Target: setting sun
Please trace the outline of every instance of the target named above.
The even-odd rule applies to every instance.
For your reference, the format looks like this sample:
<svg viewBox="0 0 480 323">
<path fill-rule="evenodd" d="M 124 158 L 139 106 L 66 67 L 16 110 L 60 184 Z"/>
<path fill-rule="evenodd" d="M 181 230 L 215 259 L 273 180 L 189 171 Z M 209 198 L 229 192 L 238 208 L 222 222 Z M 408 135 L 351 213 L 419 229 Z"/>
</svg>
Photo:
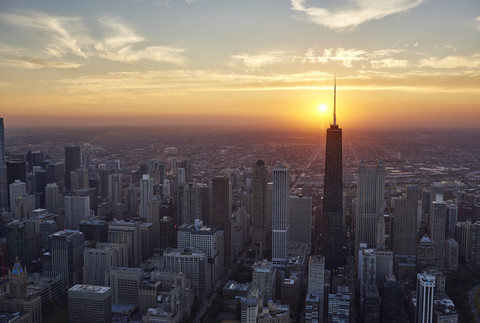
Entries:
<svg viewBox="0 0 480 323">
<path fill-rule="evenodd" d="M 318 106 L 318 110 L 321 112 L 325 112 L 327 110 L 327 106 L 325 104 L 321 104 Z"/>
</svg>

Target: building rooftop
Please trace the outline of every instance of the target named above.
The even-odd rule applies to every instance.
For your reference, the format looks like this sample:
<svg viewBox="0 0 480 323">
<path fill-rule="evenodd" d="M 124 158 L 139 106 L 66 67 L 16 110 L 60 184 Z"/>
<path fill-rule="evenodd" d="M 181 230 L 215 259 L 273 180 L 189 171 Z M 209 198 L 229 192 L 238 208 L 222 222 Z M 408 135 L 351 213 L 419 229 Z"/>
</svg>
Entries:
<svg viewBox="0 0 480 323">
<path fill-rule="evenodd" d="M 77 284 L 69 289 L 69 291 L 74 291 L 90 293 L 97 293 L 102 294 L 110 290 L 110 287 L 99 286 L 89 285 Z"/>
</svg>

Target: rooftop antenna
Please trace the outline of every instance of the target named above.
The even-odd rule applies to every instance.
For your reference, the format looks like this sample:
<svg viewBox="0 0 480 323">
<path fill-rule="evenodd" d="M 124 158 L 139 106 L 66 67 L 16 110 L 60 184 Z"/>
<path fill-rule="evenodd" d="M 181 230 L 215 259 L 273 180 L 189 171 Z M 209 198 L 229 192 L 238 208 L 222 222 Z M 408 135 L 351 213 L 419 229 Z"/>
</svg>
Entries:
<svg viewBox="0 0 480 323">
<path fill-rule="evenodd" d="M 336 125 L 336 74 L 334 74 L 334 114 L 333 125 Z"/>
</svg>

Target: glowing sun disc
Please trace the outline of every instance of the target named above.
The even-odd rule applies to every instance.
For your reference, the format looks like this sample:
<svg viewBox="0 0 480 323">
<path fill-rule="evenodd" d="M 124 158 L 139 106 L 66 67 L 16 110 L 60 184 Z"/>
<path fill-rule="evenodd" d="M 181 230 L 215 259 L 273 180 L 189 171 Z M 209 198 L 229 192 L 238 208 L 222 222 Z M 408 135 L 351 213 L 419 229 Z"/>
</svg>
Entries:
<svg viewBox="0 0 480 323">
<path fill-rule="evenodd" d="M 320 104 L 318 108 L 320 112 L 325 112 L 327 108 L 325 104 Z"/>
</svg>

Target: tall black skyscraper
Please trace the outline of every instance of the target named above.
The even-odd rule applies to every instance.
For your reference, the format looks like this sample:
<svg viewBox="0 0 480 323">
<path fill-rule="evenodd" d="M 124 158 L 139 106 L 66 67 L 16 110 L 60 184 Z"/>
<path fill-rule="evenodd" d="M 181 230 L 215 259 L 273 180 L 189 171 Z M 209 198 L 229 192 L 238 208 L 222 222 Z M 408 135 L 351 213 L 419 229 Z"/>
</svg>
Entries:
<svg viewBox="0 0 480 323">
<path fill-rule="evenodd" d="M 8 193 L 6 169 L 5 159 L 4 140 L 4 127 L 3 118 L 0 118 L 0 211 L 8 209 L 9 204 Z"/>
<path fill-rule="evenodd" d="M 326 142 L 325 165 L 324 191 L 322 220 L 322 253 L 325 257 L 327 269 L 333 269 L 343 265 L 345 262 L 345 258 L 342 248 L 345 243 L 344 238 L 343 215 L 343 189 L 342 166 L 342 129 L 336 124 L 336 82 L 335 80 L 334 91 L 334 116 L 333 123 L 327 131 Z"/>
<path fill-rule="evenodd" d="M 71 177 L 70 172 L 73 171 L 77 171 L 80 167 L 80 160 L 81 162 L 80 153 L 80 149 L 79 145 L 74 147 L 65 147 L 65 186 L 67 190 L 71 190 Z"/>
</svg>

